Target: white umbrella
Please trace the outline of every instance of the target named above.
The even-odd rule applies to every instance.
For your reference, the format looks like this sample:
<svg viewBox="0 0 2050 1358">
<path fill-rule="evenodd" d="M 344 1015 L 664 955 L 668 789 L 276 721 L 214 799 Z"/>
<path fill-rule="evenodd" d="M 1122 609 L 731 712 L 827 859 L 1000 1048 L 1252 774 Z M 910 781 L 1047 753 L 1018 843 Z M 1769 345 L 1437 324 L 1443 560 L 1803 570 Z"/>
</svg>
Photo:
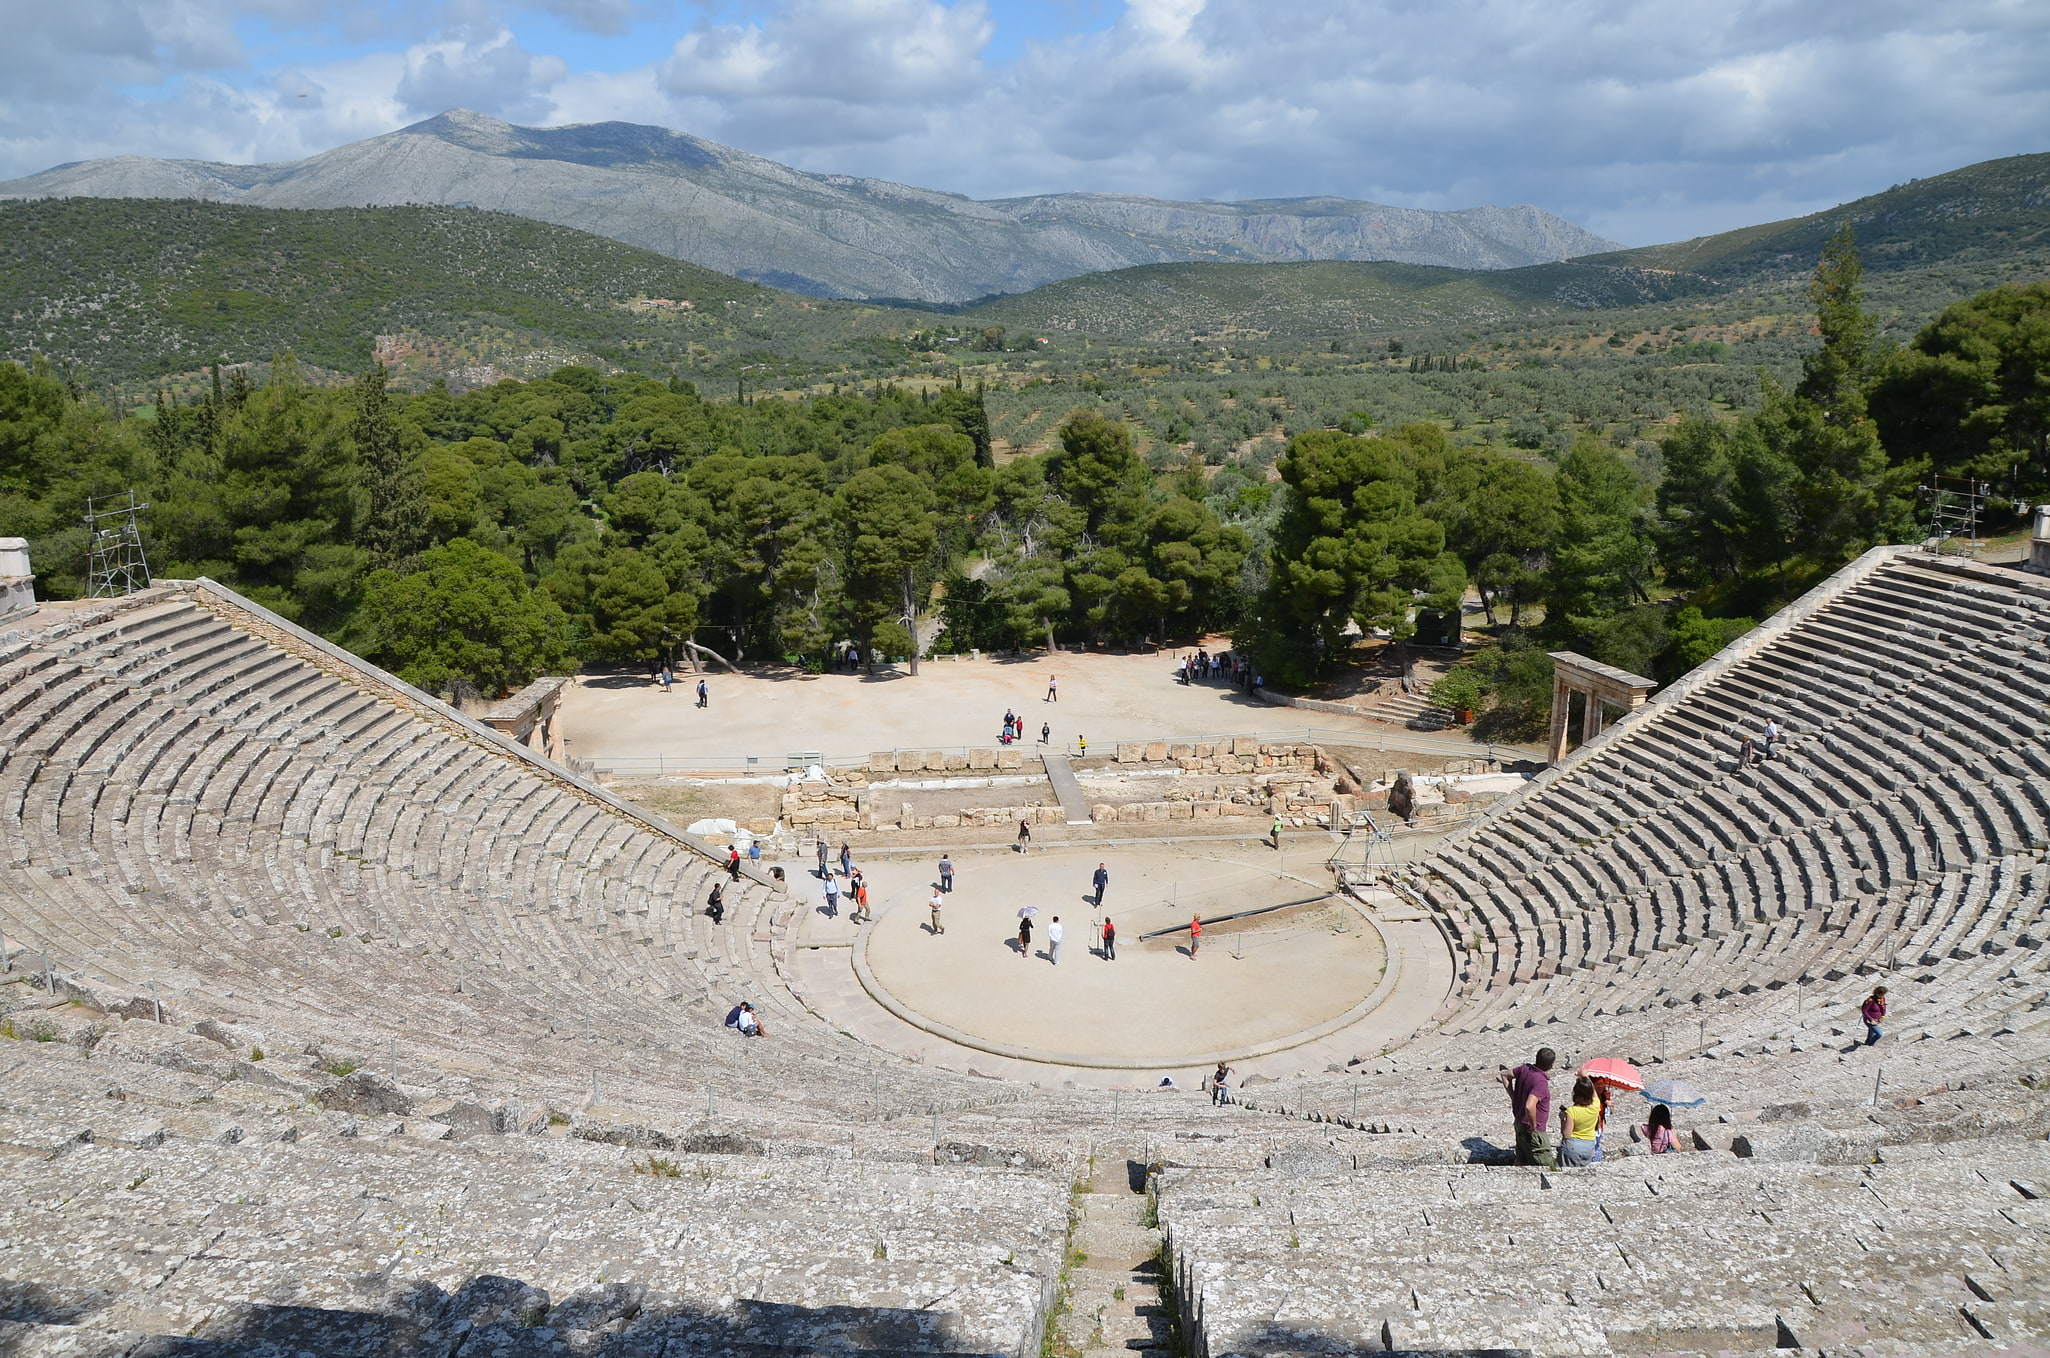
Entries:
<svg viewBox="0 0 2050 1358">
<path fill-rule="evenodd" d="M 1038 912 L 1038 907 L 1031 905 L 1027 905 L 1020 908 L 1018 912 L 1018 917 L 1022 919 L 1034 917 Z"/>
</svg>

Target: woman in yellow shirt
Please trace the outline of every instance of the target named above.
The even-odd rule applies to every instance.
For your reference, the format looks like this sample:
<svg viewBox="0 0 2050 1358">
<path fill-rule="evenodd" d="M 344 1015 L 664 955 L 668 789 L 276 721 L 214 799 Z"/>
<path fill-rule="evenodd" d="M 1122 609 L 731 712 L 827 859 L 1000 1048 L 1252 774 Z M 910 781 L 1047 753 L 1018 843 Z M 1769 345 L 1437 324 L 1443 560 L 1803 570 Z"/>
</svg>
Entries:
<svg viewBox="0 0 2050 1358">
<path fill-rule="evenodd" d="M 1563 1167 L 1583 1167 L 1599 1162 L 1601 1155 L 1597 1139 L 1601 1128 L 1603 1110 L 1593 1080 L 1583 1076 L 1577 1079 L 1573 1088 L 1572 1104 L 1561 1110 L 1561 1126 L 1562 1140 L 1560 1158 Z"/>
</svg>

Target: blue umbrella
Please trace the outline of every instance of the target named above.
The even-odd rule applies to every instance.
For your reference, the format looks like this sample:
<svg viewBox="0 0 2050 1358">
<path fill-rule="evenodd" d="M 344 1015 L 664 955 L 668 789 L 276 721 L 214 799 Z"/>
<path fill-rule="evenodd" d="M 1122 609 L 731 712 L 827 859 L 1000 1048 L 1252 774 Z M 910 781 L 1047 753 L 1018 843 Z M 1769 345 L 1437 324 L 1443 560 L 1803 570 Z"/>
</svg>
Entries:
<svg viewBox="0 0 2050 1358">
<path fill-rule="evenodd" d="M 1642 1091 L 1645 1098 L 1653 1102 L 1674 1107 L 1693 1108 L 1703 1105 L 1707 1098 L 1690 1084 L 1679 1079 L 1668 1079 L 1656 1082 Z"/>
</svg>

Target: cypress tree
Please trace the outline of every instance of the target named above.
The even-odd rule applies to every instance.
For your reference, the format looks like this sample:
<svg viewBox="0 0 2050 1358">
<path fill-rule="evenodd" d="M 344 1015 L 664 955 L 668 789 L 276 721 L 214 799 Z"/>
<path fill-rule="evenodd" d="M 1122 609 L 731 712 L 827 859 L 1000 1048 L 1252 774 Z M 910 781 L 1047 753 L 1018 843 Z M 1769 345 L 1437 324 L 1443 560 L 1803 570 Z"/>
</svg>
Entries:
<svg viewBox="0 0 2050 1358">
<path fill-rule="evenodd" d="M 367 513 L 360 541 L 372 554 L 374 566 L 405 570 L 427 543 L 428 509 L 422 472 L 405 450 L 386 393 L 387 372 L 381 363 L 374 363 L 355 383 L 356 413 L 349 432 L 357 454 L 359 483 L 368 498 Z"/>
</svg>

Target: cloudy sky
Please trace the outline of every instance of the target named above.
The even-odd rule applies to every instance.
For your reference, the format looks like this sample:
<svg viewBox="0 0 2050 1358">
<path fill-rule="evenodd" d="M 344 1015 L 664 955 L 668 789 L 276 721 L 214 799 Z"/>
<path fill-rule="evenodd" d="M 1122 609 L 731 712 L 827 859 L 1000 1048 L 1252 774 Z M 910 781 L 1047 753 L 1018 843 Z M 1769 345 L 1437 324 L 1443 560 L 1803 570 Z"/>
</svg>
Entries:
<svg viewBox="0 0 2050 1358">
<path fill-rule="evenodd" d="M 298 158 L 460 106 L 531 125 L 619 119 L 671 126 L 811 170 L 869 174 L 985 198 L 1072 189 L 1129 191 L 1187 199 L 1333 195 L 1428 208 L 1533 202 L 1630 245 L 1674 239 L 1815 210 L 1907 180 L 1997 156 L 2050 150 L 2050 3 L 2038 0 L 422 0 L 397 4 L 314 0 L 0 0 L 0 178 L 98 156 L 136 154 L 243 162 Z"/>
</svg>

